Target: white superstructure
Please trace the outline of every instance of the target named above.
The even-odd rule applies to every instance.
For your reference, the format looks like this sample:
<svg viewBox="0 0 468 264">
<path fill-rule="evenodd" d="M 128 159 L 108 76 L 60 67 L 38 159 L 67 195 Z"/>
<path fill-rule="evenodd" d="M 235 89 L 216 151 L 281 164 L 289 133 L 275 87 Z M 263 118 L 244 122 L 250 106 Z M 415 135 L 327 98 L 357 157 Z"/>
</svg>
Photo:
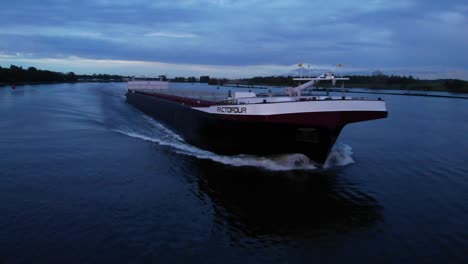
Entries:
<svg viewBox="0 0 468 264">
<path fill-rule="evenodd" d="M 342 81 L 349 80 L 349 78 L 337 77 L 335 77 L 333 73 L 329 72 L 323 74 L 318 77 L 313 78 L 307 77 L 295 78 L 292 80 L 299 81 L 307 81 L 307 82 L 296 87 L 290 87 L 286 88 L 286 93 L 290 96 L 299 96 L 301 95 L 301 91 L 315 85 L 321 81 L 331 81 L 333 86 L 335 85 L 336 81 Z"/>
</svg>

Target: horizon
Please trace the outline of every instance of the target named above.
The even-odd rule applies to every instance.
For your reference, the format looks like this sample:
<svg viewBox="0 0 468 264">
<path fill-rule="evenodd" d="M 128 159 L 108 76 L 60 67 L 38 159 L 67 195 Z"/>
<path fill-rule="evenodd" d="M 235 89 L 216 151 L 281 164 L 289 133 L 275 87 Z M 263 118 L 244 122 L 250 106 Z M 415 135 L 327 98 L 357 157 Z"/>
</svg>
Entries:
<svg viewBox="0 0 468 264">
<path fill-rule="evenodd" d="M 268 1 L 201 0 L 197 1 L 186 0 L 175 3 L 168 1 L 109 1 L 105 0 L 77 2 L 62 0 L 46 0 L 46 2 L 26 1 L 5 3 L 0 32 L 0 66 L 7 67 L 13 65 L 80 74 L 99 73 L 132 76 L 202 76 L 234 78 L 286 75 L 294 71 L 300 62 L 314 70 L 332 70 L 347 74 L 351 73 L 368 74 L 378 70 L 387 75 L 401 75 L 424 79 L 457 79 L 468 80 L 468 35 L 459 33 L 465 31 L 468 23 L 468 5 L 462 1 L 452 0 L 444 2 L 415 0 L 397 0 L 389 4 L 382 1 L 360 1 L 351 3 L 336 0 L 323 3 Z M 337 64 L 344 64 L 343 68 L 337 69 Z"/>
<path fill-rule="evenodd" d="M 211 79 L 217 79 L 236 80 L 267 77 L 289 77 L 312 76 L 318 76 L 331 70 L 327 69 L 308 69 L 301 67 L 295 69 L 286 74 L 272 75 L 260 75 L 245 77 L 239 77 L 235 78 L 223 76 L 211 76 L 206 74 L 181 76 L 181 75 L 168 76 L 164 74 L 141 75 L 116 74 L 103 72 L 85 73 L 77 73 L 72 71 L 50 70 L 52 69 L 40 68 L 29 65 L 17 65 L 12 64 L 8 65 L 0 65 L 0 68 L 9 69 L 13 66 L 18 67 L 26 71 L 31 67 L 41 71 L 51 71 L 56 73 L 65 74 L 72 73 L 78 76 L 86 76 L 101 75 L 116 76 L 126 78 L 136 78 L 140 77 L 145 78 L 159 78 L 164 75 L 169 80 L 180 78 L 188 79 L 191 78 L 198 80 L 202 77 L 207 76 Z M 460 78 L 422 78 L 409 74 L 387 73 L 379 70 L 375 70 L 371 72 L 363 71 L 352 71 L 342 72 L 338 71 L 338 75 L 347 76 L 375 76 L 376 74 L 391 77 L 393 76 L 398 77 L 402 77 L 413 78 L 417 80 L 457 80 L 468 81 Z M 334 68 L 339 69 L 339 67 L 331 67 Z M 336 71 L 332 72 L 336 74 Z"/>
</svg>

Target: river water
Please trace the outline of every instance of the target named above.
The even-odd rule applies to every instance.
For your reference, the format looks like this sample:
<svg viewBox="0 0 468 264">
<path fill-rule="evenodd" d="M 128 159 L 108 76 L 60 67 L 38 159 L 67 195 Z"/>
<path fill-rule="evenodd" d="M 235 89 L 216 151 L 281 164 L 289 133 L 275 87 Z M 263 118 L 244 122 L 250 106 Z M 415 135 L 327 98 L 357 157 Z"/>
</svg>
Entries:
<svg viewBox="0 0 468 264">
<path fill-rule="evenodd" d="M 318 170 L 301 155 L 287 155 L 260 157 L 242 155 L 231 157 L 217 155 L 186 144 L 178 135 L 125 102 L 125 83 L 79 83 L 0 88 L 0 263 L 26 263 L 172 262 L 231 263 L 292 263 L 368 261 L 390 263 L 413 262 L 436 263 L 467 263 L 468 256 L 468 101 L 460 99 L 381 95 L 387 102 L 389 118 L 348 125 L 343 131 L 324 170 Z M 194 85 L 205 89 L 217 89 Z"/>
</svg>

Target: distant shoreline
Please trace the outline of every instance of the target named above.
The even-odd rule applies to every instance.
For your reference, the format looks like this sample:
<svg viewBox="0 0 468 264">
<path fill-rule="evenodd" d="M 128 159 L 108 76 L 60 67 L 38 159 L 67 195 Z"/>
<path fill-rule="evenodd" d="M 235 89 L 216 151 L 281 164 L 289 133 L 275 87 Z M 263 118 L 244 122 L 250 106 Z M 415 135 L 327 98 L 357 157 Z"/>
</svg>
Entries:
<svg viewBox="0 0 468 264">
<path fill-rule="evenodd" d="M 408 93 L 397 93 L 400 95 L 417 95 L 424 96 L 431 92 L 445 92 L 447 93 L 464 95 L 468 96 L 468 92 L 461 91 L 453 91 L 441 89 L 426 89 L 404 88 L 399 88 L 392 86 L 387 86 L 373 87 L 368 84 L 367 85 L 357 86 L 345 86 L 344 88 L 345 92 L 361 93 L 378 94 L 391 94 L 389 93 L 378 92 L 383 90 L 392 91 L 405 91 Z M 237 88 L 250 89 L 261 89 L 280 88 L 284 88 L 289 86 L 287 85 L 275 85 L 259 84 L 255 85 L 239 84 L 225 84 L 220 86 Z M 336 87 L 320 87 L 318 88 L 314 88 L 311 90 L 318 91 L 342 92 L 342 88 Z M 368 92 L 356 91 L 352 91 L 355 89 L 362 89 L 369 90 Z"/>
<path fill-rule="evenodd" d="M 378 72 L 372 75 L 359 75 L 343 76 L 349 78 L 345 85 L 347 91 L 352 92 L 353 88 L 368 89 L 370 93 L 374 93 L 378 94 L 381 90 L 406 91 L 406 93 L 397 93 L 401 95 L 425 96 L 433 92 L 445 92 L 458 95 L 468 95 L 468 81 L 453 79 L 423 80 L 418 79 L 411 76 L 404 76 L 386 75 Z M 11 64 L 9 68 L 4 68 L 0 67 L 0 87 L 12 87 L 28 85 L 58 84 L 65 83 L 95 83 L 124 82 L 132 78 L 132 76 L 111 75 L 107 74 L 78 75 L 72 72 L 64 73 L 38 69 L 31 67 L 25 69 Z M 250 89 L 267 89 L 278 87 L 296 86 L 298 83 L 295 81 L 293 76 L 277 76 L 255 77 L 235 80 L 231 80 L 224 78 L 209 78 L 209 76 L 200 76 L 200 78 L 192 77 L 187 78 L 181 77 L 176 77 L 168 81 L 183 83 L 207 83 L 211 85 Z M 323 84 L 318 90 L 341 91 L 341 83 L 337 83 L 336 87 L 328 84 Z M 165 81 L 166 75 L 160 75 Z"/>
<path fill-rule="evenodd" d="M 125 82 L 127 81 L 117 80 L 80 80 L 78 81 L 58 81 L 38 82 L 25 82 L 5 83 L 1 83 L 0 81 L 0 89 L 1 87 L 16 86 L 35 85 L 54 84 L 63 84 L 67 83 L 71 84 L 78 83 L 104 83 L 121 82 Z"/>
<path fill-rule="evenodd" d="M 439 91 L 433 90 L 429 91 L 419 90 L 414 90 L 391 88 L 377 88 L 355 87 L 345 87 L 345 93 L 355 93 L 370 94 L 393 95 L 409 96 L 428 97 L 447 98 L 464 99 L 468 99 L 468 93 L 461 92 Z M 7 83 L 0 83 L 0 88 L 6 87 L 14 85 L 17 86 L 35 85 L 54 84 L 62 84 L 69 83 L 67 84 L 82 83 L 104 83 L 127 82 L 120 80 L 80 80 L 82 81 L 66 82 L 24 82 L 11 84 Z M 220 86 L 237 88 L 252 89 L 258 89 L 281 88 L 286 86 L 263 86 L 226 84 Z M 321 91 L 319 92 L 327 91 L 336 93 L 341 92 L 341 88 L 332 88 L 328 89 L 324 88 L 316 88 L 311 91 Z M 431 92 L 445 92 L 453 94 L 457 95 L 447 95 L 427 94 Z M 381 91 L 407 91 L 405 92 L 379 92 Z M 354 91 L 354 89 L 364 89 L 368 91 Z"/>
<path fill-rule="evenodd" d="M 356 93 L 371 94 L 392 95 L 410 96 L 429 97 L 449 98 L 464 99 L 468 99 L 468 93 L 447 92 L 456 94 L 458 95 L 441 95 L 433 94 L 421 93 L 421 91 L 412 90 L 414 91 L 412 92 L 411 92 L 407 90 L 385 89 L 377 89 L 361 88 L 363 89 L 370 90 L 368 91 L 352 91 L 352 89 L 359 89 L 357 88 L 351 88 L 346 90 L 347 93 Z M 371 90 L 376 90 L 397 91 L 407 91 L 406 93 L 388 92 L 375 92 Z M 430 92 L 445 92 L 447 91 L 427 91 Z M 334 89 L 333 92 L 341 92 L 337 89 Z M 459 95 L 467 95 L 465 96 L 457 96 Z"/>
</svg>

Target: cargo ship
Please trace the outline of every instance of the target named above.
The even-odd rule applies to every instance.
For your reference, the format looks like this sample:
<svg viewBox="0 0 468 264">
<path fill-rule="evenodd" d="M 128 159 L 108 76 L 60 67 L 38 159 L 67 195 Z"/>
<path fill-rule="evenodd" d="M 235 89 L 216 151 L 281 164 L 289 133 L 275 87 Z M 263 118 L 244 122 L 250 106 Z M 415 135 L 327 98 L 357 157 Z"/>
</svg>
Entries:
<svg viewBox="0 0 468 264">
<path fill-rule="evenodd" d="M 286 88 L 281 94 L 231 91 L 224 93 L 217 91 L 209 92 L 203 91 L 172 89 L 166 81 L 151 79 L 134 79 L 128 82 L 126 97 L 129 103 L 172 129 L 188 143 L 205 150 L 224 155 L 248 154 L 266 156 L 280 154 L 302 153 L 318 165 L 323 165 L 344 126 L 351 123 L 383 118 L 387 117 L 386 103 L 379 98 L 375 100 L 359 97 L 321 95 L 305 94 L 306 89 L 325 81 L 330 82 L 334 85 L 338 81 L 344 81 L 350 79 L 337 77 L 332 73 L 325 73 L 317 77 L 303 77 L 293 79 L 302 84 Z"/>
</svg>

